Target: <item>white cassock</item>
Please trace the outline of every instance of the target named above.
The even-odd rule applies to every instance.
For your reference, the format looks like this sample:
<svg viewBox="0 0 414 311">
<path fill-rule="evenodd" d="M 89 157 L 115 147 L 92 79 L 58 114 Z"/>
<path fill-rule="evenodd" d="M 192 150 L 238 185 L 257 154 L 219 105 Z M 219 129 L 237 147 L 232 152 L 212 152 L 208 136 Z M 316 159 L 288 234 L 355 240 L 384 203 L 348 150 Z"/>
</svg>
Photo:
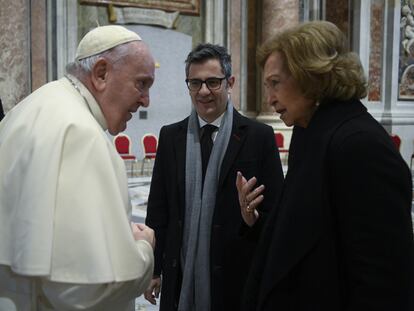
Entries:
<svg viewBox="0 0 414 311">
<path fill-rule="evenodd" d="M 133 299 L 143 293 L 150 281 L 153 271 L 153 250 L 148 242 L 134 240 L 128 219 L 131 209 L 128 193 L 125 166 L 105 132 L 106 124 L 102 111 L 89 91 L 75 78 L 69 77 L 78 86 L 77 90 L 66 77 L 47 84 L 34 92 L 10 111 L 0 124 L 0 311 L 27 310 L 134 310 Z"/>
</svg>

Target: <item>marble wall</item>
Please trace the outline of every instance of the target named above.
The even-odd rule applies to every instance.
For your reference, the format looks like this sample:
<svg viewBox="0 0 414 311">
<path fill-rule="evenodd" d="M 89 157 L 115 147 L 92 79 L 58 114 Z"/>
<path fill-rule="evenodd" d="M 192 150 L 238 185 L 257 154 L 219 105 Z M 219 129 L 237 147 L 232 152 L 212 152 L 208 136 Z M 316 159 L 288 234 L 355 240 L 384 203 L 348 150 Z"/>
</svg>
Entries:
<svg viewBox="0 0 414 311">
<path fill-rule="evenodd" d="M 241 17 L 242 11 L 241 2 L 242 1 L 238 0 L 233 2 L 230 11 L 230 19 L 231 19 L 229 27 L 230 29 L 229 34 L 230 32 L 229 40 L 230 44 L 229 49 L 232 59 L 232 72 L 236 79 L 235 84 L 232 91 L 231 97 L 234 105 L 237 109 L 241 109 L 241 84 L 242 80 L 241 71 L 243 65 L 241 62 L 241 49 L 243 48 L 241 45 L 241 31 L 242 24 Z"/>
<path fill-rule="evenodd" d="M 262 13 L 261 35 L 260 42 L 263 43 L 279 31 L 296 25 L 299 23 L 300 7 L 298 0 L 263 0 Z M 274 113 L 273 108 L 269 107 L 265 101 L 263 89 L 261 85 L 261 109 L 260 113 L 262 117 L 271 116 L 269 117 L 274 118 Z"/>
<path fill-rule="evenodd" d="M 82 38 L 90 29 L 94 28 L 98 25 L 109 25 L 107 6 L 82 5 L 78 4 L 78 38 Z M 191 36 L 192 38 L 192 45 L 194 46 L 202 42 L 203 42 L 202 25 L 202 16 L 197 16 L 179 15 L 174 25 L 175 25 L 174 30 Z M 203 10 L 203 7 L 200 8 Z"/>
<path fill-rule="evenodd" d="M 132 119 L 128 122 L 128 126 L 125 132 L 131 137 L 133 152 L 139 160 L 143 158 L 143 148 L 141 144 L 141 138 L 146 133 L 153 133 L 158 137 L 161 126 L 179 121 L 183 119 L 189 115 L 191 111 L 191 101 L 185 81 L 184 60 L 191 49 L 192 41 L 191 36 L 169 29 L 143 25 L 127 25 L 127 28 L 138 33 L 148 45 L 156 61 L 159 65 L 155 72 L 155 80 L 153 85 L 150 90 L 150 105 L 146 108 L 141 107 L 138 112 L 134 114 Z M 146 117 L 141 117 L 141 113 L 145 113 Z"/>
<path fill-rule="evenodd" d="M 258 33 L 260 29 L 260 25 L 257 24 L 261 19 L 259 14 L 260 12 L 257 2 L 253 0 L 248 0 L 248 8 L 247 21 L 243 21 L 247 24 L 247 71 L 246 95 L 247 93 L 246 106 L 247 106 L 246 110 L 251 114 L 255 116 L 260 110 L 261 105 L 258 101 L 257 91 L 260 80 L 257 69 L 256 60 L 256 50 L 260 42 L 258 42 Z"/>
<path fill-rule="evenodd" d="M 274 34 L 282 29 L 297 25 L 299 22 L 299 13 L 300 13 L 298 0 L 264 0 L 262 10 L 262 33 L 261 42 L 263 42 Z"/>
<path fill-rule="evenodd" d="M 46 1 L 42 0 L 31 0 L 29 6 L 28 1 L 22 0 L 10 2 L 2 1 L 0 9 L 0 96 L 6 113 L 31 92 L 47 82 L 47 54 L 46 39 L 47 35 L 46 26 Z"/>
<path fill-rule="evenodd" d="M 364 102 L 370 111 L 388 130 L 403 136 L 402 152 L 407 159 L 413 152 L 413 136 L 410 132 L 414 121 L 413 101 L 414 97 L 414 41 L 412 31 L 414 27 L 413 8 L 403 9 L 407 1 L 375 0 L 366 1 L 352 0 L 320 1 L 325 4 L 325 8 L 318 7 L 321 14 L 310 14 L 333 22 L 347 34 L 349 40 L 359 52 L 369 76 L 369 96 Z M 109 24 L 106 6 L 81 5 L 73 0 L 58 0 L 49 2 L 44 0 L 16 0 L 12 2 L 1 0 L 0 13 L 0 93 L 6 112 L 33 90 L 45 83 L 52 67 L 63 68 L 66 61 L 73 54 L 79 39 L 88 31 L 96 26 Z M 261 70 L 256 63 L 256 48 L 279 29 L 299 24 L 304 2 L 299 0 L 215 0 L 215 3 L 224 3 L 221 18 L 225 18 L 225 42 L 228 46 L 233 58 L 233 67 L 237 82 L 232 95 L 235 105 L 247 115 L 274 126 L 276 130 L 285 131 L 289 138 L 289 131 L 265 103 L 262 90 Z M 207 20 L 211 22 L 215 18 L 206 14 L 206 2 L 202 1 L 201 16 L 180 15 L 175 24 L 177 32 L 191 37 L 191 44 L 185 47 L 188 51 L 206 38 L 205 30 Z M 56 22 L 63 32 L 67 32 L 66 40 L 68 44 L 64 46 L 58 43 L 61 33 L 54 32 L 57 47 L 62 51 L 70 51 L 67 58 L 56 65 L 46 46 L 54 38 L 48 38 L 47 26 L 51 27 L 45 13 L 51 8 L 46 8 L 46 3 L 54 3 Z M 76 24 L 76 28 L 67 28 L 65 23 L 58 24 L 62 18 L 71 18 L 71 23 Z M 177 71 L 184 70 L 185 53 L 181 54 L 182 61 L 177 62 Z M 77 10 L 67 10 L 59 16 L 57 8 L 74 6 Z M 410 127 L 410 130 L 399 130 L 401 126 Z"/>
<path fill-rule="evenodd" d="M 42 0 L 31 0 L 30 38 L 31 70 L 31 91 L 35 90 L 47 82 L 47 32 L 46 1 Z"/>
<path fill-rule="evenodd" d="M 383 41 L 384 23 L 384 11 L 385 5 L 384 0 L 373 0 L 371 4 L 370 35 L 370 49 L 369 62 L 368 85 L 368 101 L 381 101 L 381 95 L 382 72 L 383 68 L 382 63 Z"/>
<path fill-rule="evenodd" d="M 13 1 L 2 1 L 0 9 L 0 96 L 6 113 L 17 103 L 29 94 L 30 90 L 30 77 L 31 73 L 30 62 L 30 45 L 29 10 L 26 0 L 17 0 Z"/>
<path fill-rule="evenodd" d="M 352 28 L 350 24 L 350 14 L 351 10 L 349 0 L 338 0 L 334 1 L 326 1 L 325 15 L 325 19 L 333 23 L 346 34 L 350 45 L 352 34 Z"/>
</svg>

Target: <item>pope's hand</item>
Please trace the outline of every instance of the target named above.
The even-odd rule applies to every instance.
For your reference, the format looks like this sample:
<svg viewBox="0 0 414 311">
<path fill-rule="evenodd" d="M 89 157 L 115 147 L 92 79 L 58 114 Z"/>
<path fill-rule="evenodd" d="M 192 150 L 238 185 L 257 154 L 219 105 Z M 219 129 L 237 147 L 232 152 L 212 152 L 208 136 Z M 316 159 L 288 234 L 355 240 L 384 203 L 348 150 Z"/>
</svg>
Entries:
<svg viewBox="0 0 414 311">
<path fill-rule="evenodd" d="M 259 214 L 256 208 L 257 208 L 264 198 L 262 194 L 265 188 L 264 185 L 262 185 L 254 189 L 252 188 L 256 185 L 257 179 L 253 177 L 247 181 L 245 177 L 240 173 L 242 172 L 237 172 L 236 182 L 236 186 L 238 191 L 238 195 L 241 212 L 242 217 L 246 224 L 250 227 L 254 225 L 259 217 Z"/>
<path fill-rule="evenodd" d="M 132 232 L 135 239 L 136 240 L 144 240 L 150 243 L 153 249 L 155 248 L 155 235 L 153 230 L 149 227 L 144 224 L 140 223 L 131 223 Z"/>
<path fill-rule="evenodd" d="M 146 300 L 150 302 L 151 304 L 156 305 L 156 298 L 160 298 L 159 297 L 161 286 L 161 278 L 159 277 L 154 277 L 151 281 L 149 286 L 147 290 L 144 292 L 144 296 Z"/>
</svg>

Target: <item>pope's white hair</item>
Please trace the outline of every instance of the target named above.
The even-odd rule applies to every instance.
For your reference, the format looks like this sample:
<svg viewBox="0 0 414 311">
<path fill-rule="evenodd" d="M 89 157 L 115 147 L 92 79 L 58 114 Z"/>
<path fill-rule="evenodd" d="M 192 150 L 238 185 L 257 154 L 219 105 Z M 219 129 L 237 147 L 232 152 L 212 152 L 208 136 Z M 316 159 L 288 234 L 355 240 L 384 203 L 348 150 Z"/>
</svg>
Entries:
<svg viewBox="0 0 414 311">
<path fill-rule="evenodd" d="M 85 74 L 89 74 L 99 59 L 103 58 L 109 60 L 113 64 L 125 57 L 130 51 L 129 43 L 130 44 L 137 41 L 131 41 L 133 42 L 128 42 L 117 46 L 111 49 L 98 54 L 87 57 L 80 60 L 77 60 L 68 64 L 66 68 L 67 73 L 77 76 L 81 72 Z"/>
</svg>

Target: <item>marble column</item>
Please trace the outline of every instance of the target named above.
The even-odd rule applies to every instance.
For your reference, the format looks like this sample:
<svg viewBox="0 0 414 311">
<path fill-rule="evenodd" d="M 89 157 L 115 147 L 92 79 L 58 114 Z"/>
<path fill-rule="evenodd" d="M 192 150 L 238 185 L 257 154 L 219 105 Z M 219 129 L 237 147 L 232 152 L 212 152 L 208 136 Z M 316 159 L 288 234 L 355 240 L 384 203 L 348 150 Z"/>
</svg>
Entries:
<svg viewBox="0 0 414 311">
<path fill-rule="evenodd" d="M 35 90 L 47 82 L 47 26 L 46 5 L 46 1 L 42 0 L 31 0 L 31 23 L 30 27 L 31 47 L 31 91 Z"/>
<path fill-rule="evenodd" d="M 370 35 L 371 38 L 370 43 L 369 68 L 368 73 L 368 101 L 380 102 L 382 95 L 382 79 L 383 65 L 382 67 L 384 36 L 383 36 L 385 25 L 384 21 L 385 1 L 383 0 L 373 0 L 371 3 L 371 12 Z"/>
<path fill-rule="evenodd" d="M 226 26 L 227 12 L 226 1 L 222 0 L 210 0 L 205 2 L 205 35 L 205 42 L 222 45 L 227 45 L 227 24 Z"/>
<path fill-rule="evenodd" d="M 350 4 L 349 0 L 337 0 L 335 1 L 326 1 L 326 6 L 325 10 L 326 12 L 325 16 L 326 20 L 332 22 L 347 36 L 349 45 L 350 45 L 352 36 L 351 33 L 352 31 L 350 22 L 351 20 L 351 11 Z"/>
<path fill-rule="evenodd" d="M 260 35 L 260 43 L 264 42 L 276 33 L 287 28 L 297 25 L 300 20 L 300 5 L 299 0 L 264 0 L 262 4 L 261 11 L 262 19 Z M 261 112 L 256 119 L 270 125 L 278 132 L 281 132 L 285 138 L 284 148 L 288 148 L 290 143 L 291 129 L 286 127 L 284 124 L 275 113 L 272 108 L 267 105 L 264 94 L 262 79 L 262 71 L 260 67 L 259 73 L 257 76 L 258 85 L 257 87 L 259 96 L 257 101 L 258 105 L 257 110 Z"/>
<path fill-rule="evenodd" d="M 275 34 L 279 31 L 293 26 L 299 23 L 299 0 L 264 0 L 262 6 L 262 29 L 261 34 L 260 43 L 264 42 Z M 263 95 L 263 91 L 261 91 L 262 97 L 260 109 L 260 117 L 268 116 L 269 114 L 273 115 L 272 109 L 266 104 L 264 96 Z"/>
<path fill-rule="evenodd" d="M 247 0 L 246 6 L 247 10 L 247 18 L 246 22 L 247 28 L 245 33 L 246 43 L 246 56 L 244 65 L 246 70 L 245 78 L 246 76 L 245 90 L 246 100 L 245 111 L 245 115 L 251 118 L 255 118 L 258 114 L 257 93 L 258 95 L 257 86 L 258 86 L 256 56 L 258 38 L 257 40 L 258 30 L 261 26 L 260 20 L 261 20 L 258 9 L 261 4 L 261 1 Z"/>
<path fill-rule="evenodd" d="M 2 100 L 4 108 L 6 112 L 36 89 L 47 82 L 47 73 L 46 20 L 46 2 L 42 0 L 18 0 L 10 4 L 5 1 L 2 2 L 0 12 L 0 96 Z"/>
<path fill-rule="evenodd" d="M 9 110 L 21 100 L 29 94 L 31 82 L 30 79 L 30 52 L 29 13 L 29 7 L 26 0 L 16 0 L 14 1 L 2 1 L 0 12 L 0 97 L 2 100 L 5 112 Z"/>
<path fill-rule="evenodd" d="M 261 42 L 263 42 L 270 37 L 275 34 L 279 31 L 289 27 L 296 26 L 299 22 L 299 0 L 264 0 L 262 6 L 262 31 Z"/>
<path fill-rule="evenodd" d="M 241 111 L 241 112 L 245 111 L 245 104 L 243 100 L 245 87 L 244 75 L 245 69 L 244 48 L 242 23 L 243 7 L 242 7 L 244 0 L 234 0 L 229 8 L 230 10 L 230 14 L 229 33 L 231 34 L 228 39 L 229 39 L 229 47 L 228 49 L 231 55 L 232 61 L 232 72 L 235 77 L 236 81 L 231 94 L 232 100 L 234 107 Z"/>
</svg>

